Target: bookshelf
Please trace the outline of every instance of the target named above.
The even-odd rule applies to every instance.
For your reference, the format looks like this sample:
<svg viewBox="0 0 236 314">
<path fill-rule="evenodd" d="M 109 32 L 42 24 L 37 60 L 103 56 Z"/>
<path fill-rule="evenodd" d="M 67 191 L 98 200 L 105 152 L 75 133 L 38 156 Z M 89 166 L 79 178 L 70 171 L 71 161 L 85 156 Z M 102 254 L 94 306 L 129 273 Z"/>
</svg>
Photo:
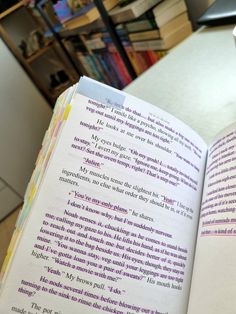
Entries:
<svg viewBox="0 0 236 314">
<path fill-rule="evenodd" d="M 123 88 L 169 52 L 169 50 L 192 33 L 192 28 L 188 17 L 186 4 L 184 0 L 136 0 L 122 7 L 117 6 L 119 0 L 95 0 L 88 5 L 81 8 L 76 12 L 60 19 L 60 28 L 55 31 L 54 25 L 43 9 L 44 4 L 51 1 L 39 0 L 36 5 L 41 12 L 52 34 L 61 42 L 68 41 L 68 38 L 77 37 L 79 44 L 75 48 L 76 54 L 80 64 L 84 66 L 84 74 L 118 88 Z M 60 4 L 67 1 L 60 0 Z"/>
<path fill-rule="evenodd" d="M 77 80 L 82 75 L 86 75 L 109 85 L 122 89 L 138 76 L 168 53 L 170 49 L 192 32 L 191 25 L 188 19 L 187 10 L 184 0 L 136 0 L 122 7 L 117 6 L 119 0 L 95 0 L 76 11 L 62 18 L 57 15 L 55 4 L 52 0 L 36 0 L 34 10 L 38 12 L 46 35 L 50 38 L 49 43 L 26 59 L 19 55 L 19 49 L 10 42 L 8 34 L 4 28 L 0 26 L 0 32 L 4 34 L 3 38 L 16 56 L 26 69 L 42 92 L 52 104 L 59 92 Z M 38 76 L 40 60 L 53 58 L 48 56 L 54 51 L 54 58 L 61 61 L 62 67 L 66 70 L 69 80 L 53 90 L 44 84 L 44 79 L 40 81 Z M 20 1 L 13 7 L 2 13 L 2 20 L 7 19 L 16 12 L 26 7 L 24 1 Z M 64 0 L 59 0 L 58 3 L 68 3 Z"/>
<path fill-rule="evenodd" d="M 0 14 L 0 37 L 2 38 L 9 49 L 30 77 L 52 107 L 55 103 L 56 99 L 61 92 L 78 80 L 80 75 L 73 67 L 68 65 L 68 60 L 54 38 L 48 40 L 44 40 L 43 46 L 39 46 L 28 55 L 23 55 L 23 50 L 19 47 L 22 41 L 27 42 L 28 39 L 35 30 L 42 32 L 43 26 L 34 14 L 33 9 L 29 7 L 26 1 L 20 1 Z M 50 79 L 50 75 L 54 72 L 57 76 L 57 71 L 64 71 L 67 81 L 60 82 L 58 78 L 58 86 L 52 87 Z"/>
<path fill-rule="evenodd" d="M 115 45 L 115 46 L 119 53 L 132 79 L 135 79 L 137 76 L 129 59 L 125 50 L 117 33 L 115 30 L 114 24 L 111 19 L 107 12 L 106 8 L 104 4 L 101 0 L 94 0 L 94 2 L 98 10 L 107 29 Z"/>
<path fill-rule="evenodd" d="M 44 47 L 40 49 L 36 52 L 32 54 L 33 55 L 25 59 L 26 62 L 29 63 L 33 62 L 35 60 L 41 56 L 49 50 L 53 44 L 53 41 L 52 41 L 49 43 Z"/>
<path fill-rule="evenodd" d="M 22 7 L 25 6 L 25 1 L 20 1 L 5 11 L 1 13 L 0 14 L 0 20 L 10 14 Z"/>
<path fill-rule="evenodd" d="M 67 19 L 62 23 L 63 27 L 59 32 L 55 31 L 54 25 L 43 9 L 43 7 L 47 1 L 45 0 L 40 0 L 36 2 L 36 7 L 45 21 L 49 28 L 51 32 L 62 47 L 66 54 L 67 52 L 62 40 L 63 32 L 69 31 L 74 31 L 77 33 L 83 33 L 83 29 L 84 30 L 88 31 L 88 28 L 94 29 L 95 25 L 100 22 L 100 27 L 104 25 L 107 29 L 118 52 L 121 58 L 120 62 L 124 64 L 124 71 L 127 71 L 127 76 L 129 76 L 131 80 L 136 78 L 137 76 L 122 44 L 119 37 L 115 31 L 115 27 L 108 13 L 108 11 L 118 4 L 118 0 L 94 0 L 89 11 L 84 11 L 84 14 L 80 15 Z M 77 68 L 69 54 L 68 58 L 75 68 Z M 91 56 L 92 52 L 85 46 Z M 125 87 L 120 85 L 114 87 Z M 91 75 L 91 73 L 86 73 L 87 75 Z M 97 79 L 99 77 L 93 77 Z"/>
</svg>

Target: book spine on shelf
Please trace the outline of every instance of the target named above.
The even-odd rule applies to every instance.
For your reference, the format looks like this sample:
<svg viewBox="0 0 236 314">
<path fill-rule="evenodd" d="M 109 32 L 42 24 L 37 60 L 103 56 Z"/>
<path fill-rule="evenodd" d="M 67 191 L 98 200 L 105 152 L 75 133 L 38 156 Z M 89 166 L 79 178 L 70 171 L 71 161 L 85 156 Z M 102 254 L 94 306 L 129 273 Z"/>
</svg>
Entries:
<svg viewBox="0 0 236 314">
<path fill-rule="evenodd" d="M 125 81 L 124 81 L 116 63 L 116 62 L 115 58 L 113 54 L 109 52 L 107 52 L 105 56 L 106 58 L 106 60 L 109 65 L 112 72 L 112 77 L 119 82 L 119 88 L 122 89 L 125 85 Z"/>
<path fill-rule="evenodd" d="M 150 62 L 145 53 L 147 52 L 145 51 L 141 51 L 143 52 L 137 52 L 137 54 L 139 58 L 140 62 L 142 65 L 143 72 L 147 70 L 152 64 L 150 64 Z"/>
<path fill-rule="evenodd" d="M 129 58 L 130 61 L 134 69 L 137 76 L 139 76 L 142 72 L 142 70 L 140 66 L 138 56 L 137 56 L 135 51 L 133 50 L 131 46 L 126 46 L 125 49 Z"/>
<path fill-rule="evenodd" d="M 155 64 L 160 58 L 161 57 L 152 50 L 147 50 L 146 53 L 150 60 L 152 64 Z"/>
<path fill-rule="evenodd" d="M 93 63 L 94 68 L 95 68 L 98 73 L 100 77 L 101 82 L 107 82 L 108 84 L 108 81 L 105 74 L 104 73 L 103 68 L 102 68 L 100 63 L 99 61 L 98 54 L 94 54 L 94 53 L 90 55 L 91 57 L 91 59 Z"/>
<path fill-rule="evenodd" d="M 131 52 L 133 57 L 134 57 L 135 61 L 137 64 L 141 72 L 140 74 L 144 72 L 147 68 L 147 67 L 140 56 L 138 52 L 136 51 L 135 50 L 133 46 L 134 45 L 130 45 L 129 50 L 130 54 Z"/>
<path fill-rule="evenodd" d="M 122 78 L 123 83 L 125 84 L 124 86 L 128 85 L 132 80 L 127 70 L 119 53 L 117 52 L 115 47 L 114 44 L 110 43 L 108 46 L 109 51 L 113 56 L 116 63 L 119 71 Z"/>
<path fill-rule="evenodd" d="M 91 68 L 93 72 L 97 78 L 97 80 L 102 82 L 104 81 L 102 76 L 100 72 L 98 71 L 95 61 L 92 59 L 94 58 L 93 55 L 87 55 L 86 58 L 88 62 L 89 63 Z"/>
<path fill-rule="evenodd" d="M 105 51 L 100 55 L 100 62 L 102 63 L 103 67 L 105 70 L 108 76 L 112 86 L 116 87 L 117 88 L 121 88 L 121 83 L 115 72 L 113 66 L 114 68 L 113 64 L 111 64 L 110 60 L 108 60 L 107 54 L 107 50 L 103 50 Z"/>
<path fill-rule="evenodd" d="M 127 85 L 132 82 L 132 79 L 128 72 L 126 67 L 121 57 L 120 58 L 120 54 L 118 54 L 118 55 L 120 62 L 120 66 L 122 70 L 122 72 L 126 80 L 127 84 Z"/>
<path fill-rule="evenodd" d="M 98 65 L 100 68 L 102 73 L 103 73 L 105 81 L 108 82 L 109 85 L 113 85 L 113 83 L 109 74 L 109 72 L 106 65 L 106 62 L 104 62 L 102 54 L 104 53 L 100 51 L 101 52 L 95 52 L 96 54 L 97 61 Z"/>
<path fill-rule="evenodd" d="M 114 60 L 115 59 L 122 78 L 122 82 L 123 81 L 125 85 L 124 86 L 128 85 L 132 80 L 127 71 L 127 69 L 126 69 L 124 64 L 118 52 L 113 52 L 112 55 L 114 56 Z"/>
<path fill-rule="evenodd" d="M 156 19 L 145 19 L 141 20 L 135 20 L 137 21 L 127 23 L 126 26 L 127 30 L 129 33 L 141 31 L 146 31 L 154 29 L 158 28 L 157 27 L 155 20 Z"/>
<path fill-rule="evenodd" d="M 154 54 L 155 52 L 159 59 L 161 59 L 162 58 L 168 54 L 168 50 L 162 50 L 160 51 L 154 51 Z"/>
<path fill-rule="evenodd" d="M 89 63 L 88 63 L 86 58 L 84 54 L 79 52 L 77 54 L 78 61 L 79 60 L 85 69 L 87 73 L 88 76 L 92 78 L 97 79 L 96 75 L 93 72 Z"/>
<path fill-rule="evenodd" d="M 125 71 L 127 72 L 123 73 L 125 65 L 124 67 L 124 64 L 122 69 L 121 61 L 123 65 L 123 61 L 121 59 L 119 54 L 118 54 L 111 38 L 105 36 L 103 39 L 106 44 L 108 52 L 108 56 L 106 57 L 110 60 L 108 62 L 110 63 L 116 73 L 116 75 L 121 84 L 122 88 L 126 86 L 129 82 L 130 84 L 131 79 L 125 67 Z M 120 61 L 119 59 L 120 57 Z"/>
<path fill-rule="evenodd" d="M 148 51 L 140 51 L 142 52 L 138 52 L 138 53 L 146 64 L 147 68 L 151 67 L 153 64 L 153 63 L 150 58 L 147 52 Z"/>
</svg>

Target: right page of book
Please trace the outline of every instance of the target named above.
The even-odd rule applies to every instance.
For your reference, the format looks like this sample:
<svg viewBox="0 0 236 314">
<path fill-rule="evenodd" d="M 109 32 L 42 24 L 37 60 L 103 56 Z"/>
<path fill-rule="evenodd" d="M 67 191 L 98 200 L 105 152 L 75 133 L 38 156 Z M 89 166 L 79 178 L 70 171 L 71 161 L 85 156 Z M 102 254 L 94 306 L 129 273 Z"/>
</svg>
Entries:
<svg viewBox="0 0 236 314">
<path fill-rule="evenodd" d="M 188 314 L 223 314 L 231 314 L 236 313 L 236 300 L 235 296 L 236 288 L 236 222 L 236 170 L 236 124 L 230 126 L 219 134 L 209 149 L 201 211 L 194 269 L 189 303 Z"/>
</svg>

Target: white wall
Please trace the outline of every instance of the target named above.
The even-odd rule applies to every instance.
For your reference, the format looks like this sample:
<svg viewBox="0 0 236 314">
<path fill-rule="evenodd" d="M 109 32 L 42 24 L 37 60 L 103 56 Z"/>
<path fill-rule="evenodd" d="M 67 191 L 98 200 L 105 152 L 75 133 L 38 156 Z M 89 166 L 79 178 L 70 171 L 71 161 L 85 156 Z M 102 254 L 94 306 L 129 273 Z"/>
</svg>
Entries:
<svg viewBox="0 0 236 314">
<path fill-rule="evenodd" d="M 48 126 L 51 116 L 51 110 L 49 106 L 22 68 L 0 38 L 0 177 L 11 186 L 17 193 L 23 197 L 29 179 L 34 168 L 34 164 L 39 151 L 44 134 Z"/>
</svg>

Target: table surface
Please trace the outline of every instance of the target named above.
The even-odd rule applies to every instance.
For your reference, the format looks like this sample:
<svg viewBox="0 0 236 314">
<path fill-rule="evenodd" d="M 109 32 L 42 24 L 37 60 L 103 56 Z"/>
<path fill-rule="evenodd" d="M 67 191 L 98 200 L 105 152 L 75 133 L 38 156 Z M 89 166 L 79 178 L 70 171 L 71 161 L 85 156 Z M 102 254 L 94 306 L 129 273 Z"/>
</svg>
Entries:
<svg viewBox="0 0 236 314">
<path fill-rule="evenodd" d="M 125 90 L 126 92 L 151 103 L 163 109 L 183 121 L 191 127 L 208 143 L 213 140 L 217 133 L 225 127 L 236 121 L 236 49 L 234 39 L 232 33 L 234 25 L 232 25 L 217 27 L 203 28 L 193 34 L 172 50 L 168 55 L 131 83 Z"/>
</svg>

